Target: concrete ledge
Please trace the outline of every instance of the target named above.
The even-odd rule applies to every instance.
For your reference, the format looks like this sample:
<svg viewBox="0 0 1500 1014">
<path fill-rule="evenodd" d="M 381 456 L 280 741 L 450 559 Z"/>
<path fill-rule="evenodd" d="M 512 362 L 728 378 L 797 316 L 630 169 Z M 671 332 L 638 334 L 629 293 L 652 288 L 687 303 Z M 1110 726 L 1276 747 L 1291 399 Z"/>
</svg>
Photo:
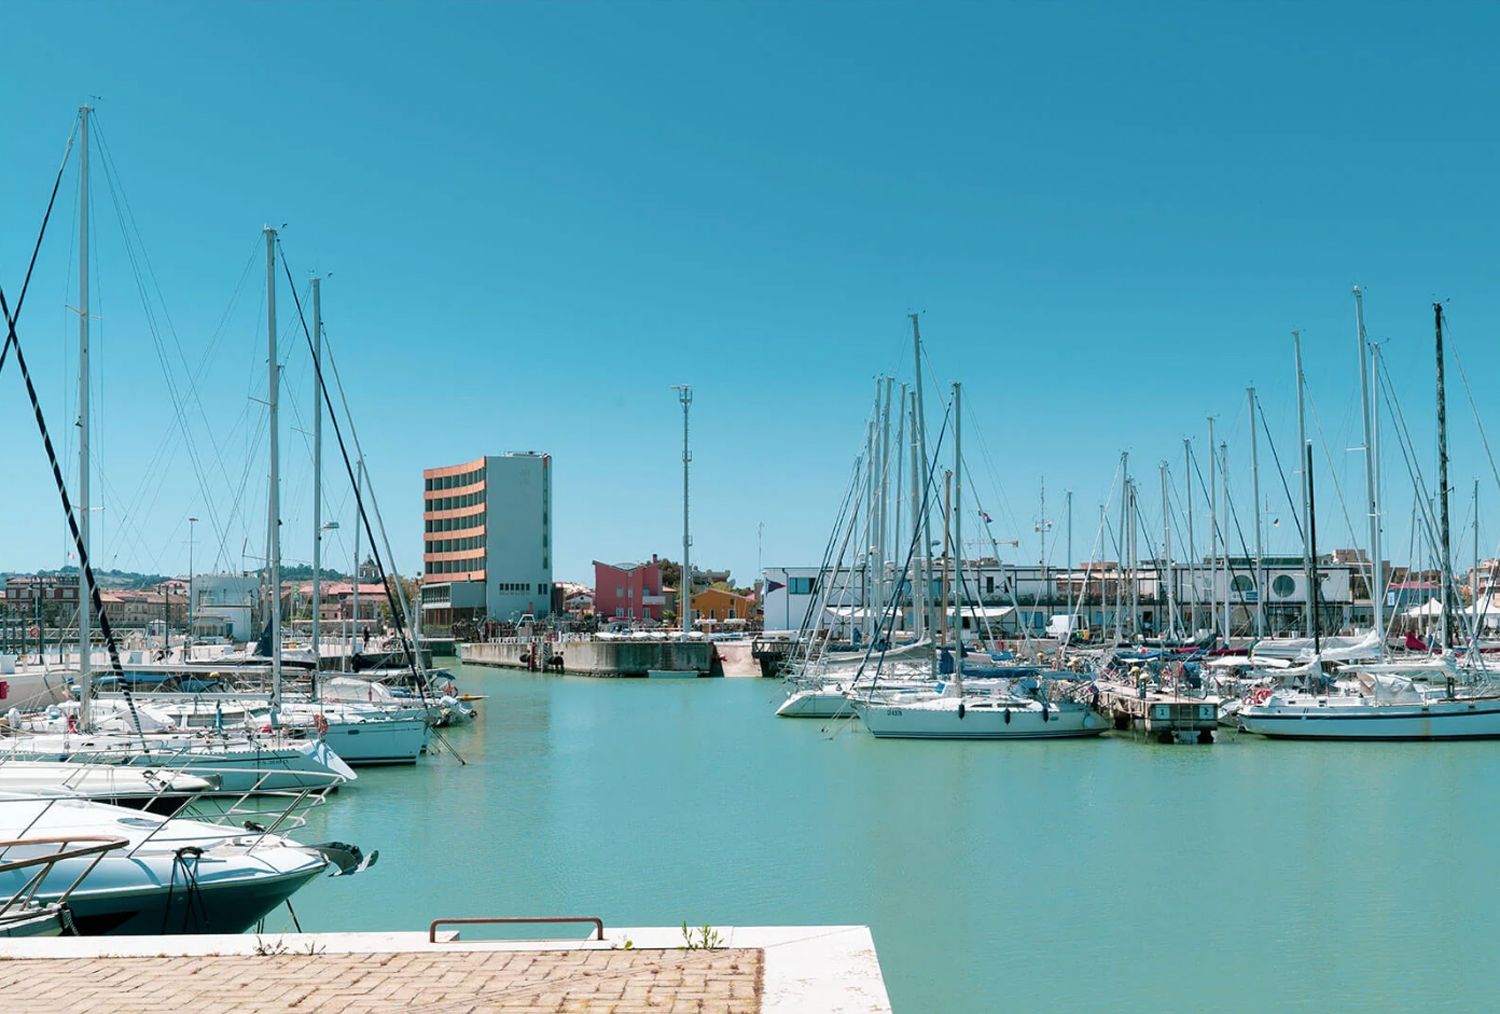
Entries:
<svg viewBox="0 0 1500 1014">
<path fill-rule="evenodd" d="M 891 1010 L 872 938 L 867 927 L 714 927 L 723 945 L 710 951 L 685 949 L 681 928 L 648 927 L 607 929 L 605 940 L 480 940 L 442 932 L 435 944 L 423 933 L 341 933 L 12 939 L 0 941 L 0 985 L 12 1009 L 41 1009 L 16 990 L 42 989 L 52 962 L 84 962 L 85 971 L 137 958 L 153 967 L 110 977 L 91 996 L 100 1010 L 131 1011 L 166 1003 L 182 1010 L 210 1009 L 218 1002 L 215 961 L 242 974 L 246 959 L 265 960 L 264 974 L 295 974 L 296 965 L 312 960 L 332 978 L 299 1002 L 298 1011 L 344 1009 L 336 987 L 340 969 L 370 991 L 389 990 L 390 1007 L 416 971 L 450 969 L 455 955 L 466 955 L 463 967 L 490 966 L 469 981 L 450 973 L 441 978 L 443 1005 L 488 1004 L 504 993 L 506 1010 L 555 1010 L 547 1004 L 566 996 L 569 1010 L 634 1010 L 617 1004 L 622 992 L 651 996 L 650 1009 L 757 1011 L 772 1014 L 817 1011 L 833 1014 L 880 1014 Z M 489 928 L 466 927 L 473 934 Z M 692 1006 L 707 997 L 708 1006 Z M 66 1007 L 67 996 L 54 997 Z"/>
</svg>

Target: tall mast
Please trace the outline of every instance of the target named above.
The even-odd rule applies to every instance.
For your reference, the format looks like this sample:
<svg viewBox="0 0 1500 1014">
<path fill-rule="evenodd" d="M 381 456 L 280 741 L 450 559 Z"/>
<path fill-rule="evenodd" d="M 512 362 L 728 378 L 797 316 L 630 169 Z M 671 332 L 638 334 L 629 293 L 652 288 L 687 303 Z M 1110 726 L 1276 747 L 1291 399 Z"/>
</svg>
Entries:
<svg viewBox="0 0 1500 1014">
<path fill-rule="evenodd" d="M 1188 591 L 1192 608 L 1192 623 L 1188 632 L 1190 639 L 1196 636 L 1197 617 L 1197 595 L 1196 572 L 1198 564 L 1194 527 L 1194 495 L 1191 444 L 1190 438 L 1183 438 L 1184 458 L 1184 473 L 1186 485 L 1186 516 L 1188 547 Z"/>
<path fill-rule="evenodd" d="M 1450 627 L 1452 620 L 1450 609 L 1453 594 L 1451 564 L 1451 542 L 1449 502 L 1448 457 L 1442 307 L 1436 301 L 1433 305 L 1435 332 L 1438 462 L 1438 480 L 1440 539 L 1440 557 L 1442 601 L 1440 644 L 1444 651 L 1452 646 Z"/>
<path fill-rule="evenodd" d="M 922 361 L 922 344 L 920 335 L 918 314 L 912 313 L 910 317 L 913 335 L 914 369 L 914 386 L 916 409 L 915 427 L 919 450 L 921 468 L 924 474 L 928 466 L 927 441 Z M 931 575 L 931 538 L 930 511 L 923 509 L 920 520 L 922 535 L 920 542 L 920 559 L 926 561 L 924 567 L 924 587 L 930 593 Z M 928 611 L 927 628 L 930 632 L 934 627 L 930 594 L 923 594 Z M 935 646 L 933 657 L 935 665 Z"/>
<path fill-rule="evenodd" d="M 878 527 L 876 543 L 877 575 L 877 604 L 879 608 L 874 625 L 875 631 L 882 629 L 885 613 L 888 606 L 889 587 L 887 581 L 888 541 L 888 522 L 891 434 L 890 413 L 894 379 L 888 376 L 884 380 L 884 387 L 881 411 L 880 468 L 878 483 Z"/>
<path fill-rule="evenodd" d="M 1380 413 L 1380 378 L 1381 374 L 1380 343 L 1370 342 L 1371 382 L 1371 415 L 1372 473 L 1377 505 L 1380 499 L 1381 483 L 1381 473 L 1380 436 L 1381 432 Z M 1380 595 L 1382 609 L 1384 605 L 1384 576 L 1378 556 L 1374 563 L 1376 588 Z M 1374 529 L 1378 537 L 1382 528 L 1381 516 L 1378 510 L 1374 519 Z M 1383 626 L 1377 631 L 1383 652 L 1386 632 Z"/>
<path fill-rule="evenodd" d="M 282 669 L 280 560 L 281 550 L 280 522 L 279 401 L 279 371 L 276 316 L 276 230 L 265 226 L 268 346 L 269 500 L 269 556 L 270 564 L 272 679 L 271 716 L 273 725 L 278 722 L 281 699 Z"/>
<path fill-rule="evenodd" d="M 1479 574 L 1480 552 L 1479 545 L 1480 539 L 1479 522 L 1479 481 L 1475 479 L 1473 489 L 1473 509 L 1474 525 L 1472 559 L 1473 565 L 1470 578 L 1471 594 L 1470 653 L 1474 660 L 1482 662 L 1478 647 L 1478 633 L 1481 621 L 1481 611 L 1479 601 Z"/>
<path fill-rule="evenodd" d="M 1129 595 L 1130 611 L 1130 629 L 1133 637 L 1138 637 L 1140 633 L 1139 591 L 1138 516 L 1137 487 L 1133 479 L 1127 480 L 1126 488 L 1128 493 L 1127 506 L 1128 534 L 1130 589 Z"/>
<path fill-rule="evenodd" d="M 1255 524 L 1255 559 L 1254 584 L 1256 599 L 1254 613 L 1254 624 L 1255 636 L 1258 640 L 1264 636 L 1263 515 L 1261 507 L 1259 481 L 1256 389 L 1252 386 L 1246 389 L 1249 412 L 1252 489 Z"/>
<path fill-rule="evenodd" d="M 1211 415 L 1207 418 L 1208 428 L 1208 450 L 1210 469 L 1208 480 L 1208 488 L 1210 512 L 1210 573 L 1209 626 L 1211 630 L 1218 627 L 1217 616 L 1218 576 L 1219 571 L 1218 556 L 1220 541 L 1220 532 L 1218 518 L 1217 457 L 1214 430 L 1214 419 Z M 1226 586 L 1225 595 L 1226 599 L 1228 594 Z"/>
<path fill-rule="evenodd" d="M 1315 491 L 1312 478 L 1313 451 L 1311 441 L 1305 445 L 1304 466 L 1307 477 L 1307 489 L 1309 504 L 1309 530 L 1308 535 L 1312 549 L 1310 554 L 1309 583 L 1309 600 L 1312 617 L 1312 634 L 1314 642 L 1315 656 L 1321 653 L 1320 640 L 1320 625 L 1318 620 L 1319 604 L 1319 591 L 1316 568 Z"/>
<path fill-rule="evenodd" d="M 913 532 L 913 542 L 917 543 L 916 551 L 910 557 L 913 626 L 918 638 L 931 635 L 925 603 L 930 588 L 923 579 L 921 563 L 921 541 L 924 488 L 920 466 L 917 418 L 917 395 L 913 390 L 907 408 L 910 418 L 911 495 L 911 509 Z"/>
<path fill-rule="evenodd" d="M 691 632 L 691 571 L 689 559 L 690 552 L 689 471 L 691 458 L 689 446 L 689 410 L 692 400 L 692 391 L 689 385 L 676 385 L 683 412 L 683 558 L 679 597 L 682 633 L 685 640 Z"/>
<path fill-rule="evenodd" d="M 1353 289 L 1356 313 L 1358 350 L 1360 369 L 1362 418 L 1369 540 L 1368 545 L 1371 570 L 1370 594 L 1374 629 L 1377 633 L 1379 658 L 1383 658 L 1385 653 L 1383 612 L 1383 589 L 1378 498 L 1375 471 L 1375 442 L 1369 367 L 1370 363 L 1361 289 L 1357 284 Z"/>
<path fill-rule="evenodd" d="M 888 473 L 896 476 L 892 530 L 892 541 L 890 545 L 896 561 L 904 561 L 906 555 L 902 551 L 902 486 L 901 475 L 904 464 L 902 447 L 905 436 L 905 428 L 907 396 L 907 386 L 903 383 L 900 387 L 899 401 L 895 403 L 898 420 L 893 458 L 888 458 Z M 903 576 L 899 571 L 892 574 L 892 585 L 889 589 L 889 598 L 895 600 L 894 616 L 899 617 L 901 612 L 899 599 Z M 896 630 L 896 619 L 892 619 L 892 630 Z M 892 408 L 889 397 L 887 408 Z"/>
<path fill-rule="evenodd" d="M 79 111 L 80 152 L 79 197 L 79 362 L 78 427 L 79 431 L 78 538 L 81 551 L 78 573 L 78 601 L 80 714 L 78 723 L 84 731 L 91 730 L 92 661 L 91 656 L 91 602 L 84 570 L 85 557 L 91 557 L 90 530 L 90 301 L 89 259 L 90 255 L 89 178 L 89 119 L 92 108 L 84 104 Z"/>
<path fill-rule="evenodd" d="M 878 522 L 876 503 L 876 474 L 879 468 L 878 453 L 878 428 L 880 409 L 881 383 L 876 378 L 874 405 L 867 427 L 867 442 L 865 458 L 865 537 L 860 558 L 863 563 L 863 606 L 866 614 L 863 626 L 866 636 L 870 636 L 872 620 L 878 609 L 875 575 Z"/>
<path fill-rule="evenodd" d="M 1166 597 L 1167 615 L 1166 636 L 1170 639 L 1175 637 L 1175 595 L 1171 540 L 1171 525 L 1168 490 L 1168 463 L 1164 460 L 1160 464 L 1160 479 L 1163 514 L 1163 555 L 1162 578 L 1166 586 Z"/>
<path fill-rule="evenodd" d="M 1229 521 L 1232 512 L 1230 503 L 1229 482 L 1229 469 L 1227 451 L 1227 442 L 1220 442 L 1220 465 L 1219 472 L 1224 508 L 1224 527 L 1222 537 L 1222 543 L 1224 554 L 1224 578 L 1225 586 L 1222 615 L 1224 644 L 1228 649 L 1231 635 L 1231 595 L 1233 584 L 1233 573 L 1230 556 Z"/>
<path fill-rule="evenodd" d="M 355 668 L 354 660 L 358 652 L 358 634 L 360 613 L 359 606 L 359 590 L 361 579 L 360 552 L 360 537 L 363 517 L 362 502 L 363 459 L 361 454 L 356 460 L 356 520 L 353 540 L 354 556 L 353 560 L 354 568 L 351 605 L 352 609 L 351 626 L 349 632 L 349 653 L 347 657 L 348 665 L 352 672 Z"/>
<path fill-rule="evenodd" d="M 311 298 L 313 321 L 314 359 L 313 488 L 313 526 L 314 532 L 313 553 L 311 641 L 315 677 L 321 668 L 320 657 L 321 553 L 322 532 L 321 517 L 322 483 L 322 427 L 321 364 L 322 340 L 320 299 L 320 277 L 311 278 Z M 316 693 L 316 677 L 313 688 Z"/>
<path fill-rule="evenodd" d="M 1308 467 L 1303 466 L 1300 486 L 1301 496 L 1304 571 L 1309 582 L 1308 606 L 1305 617 L 1306 636 L 1314 636 L 1313 626 L 1312 601 L 1313 560 L 1310 540 L 1311 536 L 1310 478 Z M 1299 449 L 1307 447 L 1305 417 L 1305 380 L 1302 363 L 1300 336 L 1300 331 L 1293 330 L 1297 404 L 1298 438 Z M 1299 456 L 1309 459 L 1299 451 Z"/>
<path fill-rule="evenodd" d="M 1121 480 L 1120 523 L 1116 542 L 1118 551 L 1117 571 L 1118 575 L 1115 617 L 1115 639 L 1117 643 L 1123 639 L 1124 631 L 1123 626 L 1126 598 L 1126 535 L 1129 476 L 1128 467 L 1128 452 L 1121 452 Z"/>
<path fill-rule="evenodd" d="M 963 576 L 962 503 L 961 400 L 961 384 L 955 381 L 953 385 L 954 411 L 954 456 L 952 510 L 953 542 L 956 553 L 957 594 L 953 597 L 956 604 L 953 625 L 956 656 L 955 681 L 961 689 L 963 668 L 963 623 L 964 581 Z"/>
</svg>

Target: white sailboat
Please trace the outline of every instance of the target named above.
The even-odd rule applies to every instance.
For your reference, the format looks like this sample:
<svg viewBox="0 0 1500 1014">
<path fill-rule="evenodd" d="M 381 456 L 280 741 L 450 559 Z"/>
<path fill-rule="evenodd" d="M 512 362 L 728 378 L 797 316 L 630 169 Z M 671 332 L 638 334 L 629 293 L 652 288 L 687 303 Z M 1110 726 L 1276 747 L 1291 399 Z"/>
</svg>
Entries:
<svg viewBox="0 0 1500 1014">
<path fill-rule="evenodd" d="M 991 740 L 1049 739 L 1097 736 L 1107 730 L 1109 724 L 1085 703 L 1070 700 L 1050 701 L 1045 698 L 1045 683 L 1035 698 L 1024 697 L 998 686 L 983 694 L 965 693 L 961 628 L 955 627 L 957 645 L 953 678 L 938 695 L 903 699 L 853 698 L 850 702 L 869 731 L 878 738 Z M 954 493 L 951 511 L 954 544 L 962 561 L 962 385 L 953 383 Z M 963 596 L 961 579 L 959 601 Z"/>
</svg>

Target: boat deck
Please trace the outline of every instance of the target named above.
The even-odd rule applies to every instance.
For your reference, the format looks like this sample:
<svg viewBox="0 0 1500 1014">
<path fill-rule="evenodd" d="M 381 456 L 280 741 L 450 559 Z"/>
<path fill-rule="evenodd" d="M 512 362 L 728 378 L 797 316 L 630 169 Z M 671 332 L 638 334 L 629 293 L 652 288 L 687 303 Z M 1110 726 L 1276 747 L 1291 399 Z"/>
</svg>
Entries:
<svg viewBox="0 0 1500 1014">
<path fill-rule="evenodd" d="M 425 934 L 312 934 L 29 939 L 0 942 L 0 991 L 7 1008 L 32 1012 L 281 1012 L 492 1011 L 525 1014 L 561 1012 L 765 1014 L 805 1010 L 878 1012 L 890 1010 L 870 935 L 865 927 L 801 927 L 793 928 L 717 928 L 723 947 L 686 950 L 681 929 L 611 930 L 604 941 L 466 941 L 449 932 L 431 944 Z"/>
</svg>

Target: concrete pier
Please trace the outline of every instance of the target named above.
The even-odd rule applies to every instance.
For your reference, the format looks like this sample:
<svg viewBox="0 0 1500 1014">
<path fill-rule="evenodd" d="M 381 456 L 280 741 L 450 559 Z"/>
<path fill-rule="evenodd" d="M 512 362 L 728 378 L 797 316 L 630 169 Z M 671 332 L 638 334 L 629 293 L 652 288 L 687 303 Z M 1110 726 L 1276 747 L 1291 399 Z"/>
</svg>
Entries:
<svg viewBox="0 0 1500 1014">
<path fill-rule="evenodd" d="M 491 941 L 460 939 L 458 933 L 355 933 L 9 939 L 0 942 L 0 993 L 8 1010 L 35 1012 L 285 1012 L 506 1011 L 514 1014 L 692 1012 L 707 1014 L 789 1014 L 807 1011 L 880 1014 L 891 1010 L 869 929 L 861 926 L 822 927 L 715 927 L 709 947 L 690 947 L 679 928 L 611 929 L 602 940 Z"/>
<path fill-rule="evenodd" d="M 690 670 L 709 675 L 714 645 L 705 641 L 582 638 L 551 641 L 541 638 L 513 638 L 499 641 L 463 644 L 459 655 L 465 664 L 471 664 L 604 677 L 644 677 L 649 670 Z"/>
</svg>

